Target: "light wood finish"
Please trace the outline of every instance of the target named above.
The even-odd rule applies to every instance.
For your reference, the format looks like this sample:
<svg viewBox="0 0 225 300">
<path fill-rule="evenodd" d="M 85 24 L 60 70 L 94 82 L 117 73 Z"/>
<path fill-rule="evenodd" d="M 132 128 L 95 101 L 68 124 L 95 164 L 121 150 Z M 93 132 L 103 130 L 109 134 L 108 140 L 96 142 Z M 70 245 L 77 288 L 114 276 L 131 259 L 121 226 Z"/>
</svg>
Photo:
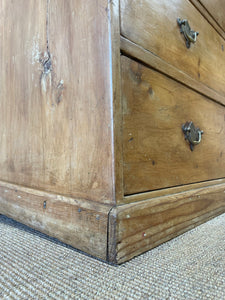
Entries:
<svg viewBox="0 0 225 300">
<path fill-rule="evenodd" d="M 144 0 L 121 0 L 121 34 L 128 39 L 138 44 L 184 72 L 193 78 L 201 82 L 225 96 L 225 80 L 224 76 L 225 70 L 225 52 L 222 48 L 224 41 L 222 38 L 193 5 L 187 0 L 174 0 L 170 1 L 164 0 L 150 0 L 152 1 Z M 199 32 L 199 36 L 197 38 L 197 42 L 188 49 L 186 47 L 183 35 L 181 35 L 176 21 L 178 17 L 188 20 L 192 29 Z"/>
<path fill-rule="evenodd" d="M 17 1 L 11 1 L 1 0 L 1 44 L 0 63 L 1 67 L 0 116 L 1 121 L 0 132 L 1 139 L 0 148 L 0 179 L 6 181 L 33 188 L 89 200 L 98 201 L 102 203 L 114 203 L 112 136 L 113 129 L 112 114 L 111 52 L 109 35 L 108 0 L 48 1 L 44 0 L 32 1 L 27 0 Z"/>
<path fill-rule="evenodd" d="M 151 67 L 172 78 L 194 90 L 200 93 L 217 102 L 225 105 L 225 96 L 223 96 L 218 93 L 205 85 L 186 74 L 182 71 L 169 64 L 156 55 L 146 50 L 140 46 L 130 41 L 123 37 L 121 37 L 120 40 L 121 45 L 121 49 L 124 55 L 130 56 Z"/>
<path fill-rule="evenodd" d="M 91 201 L 87 201 L 66 197 L 61 195 L 53 194 L 46 192 L 23 187 L 18 185 L 11 184 L 0 181 L 0 212 L 5 215 L 49 235 L 57 238 L 64 242 L 69 244 L 88 253 L 98 257 L 102 259 L 106 259 L 107 241 L 107 230 L 108 214 L 110 207 Z"/>
<path fill-rule="evenodd" d="M 124 131 L 123 129 L 124 152 L 124 190 L 125 194 L 131 194 L 151 190 L 225 177 L 225 162 L 224 158 L 225 138 L 225 110 L 222 105 L 214 103 L 206 98 L 157 72 L 150 69 L 124 56 L 121 58 L 122 70 L 122 87 Z M 182 125 L 188 121 L 193 121 L 195 125 L 204 131 L 201 143 L 195 147 L 193 153 L 190 149 L 189 145 L 184 139 L 184 135 L 182 131 Z"/>
<path fill-rule="evenodd" d="M 210 13 L 222 29 L 225 31 L 225 1 L 223 0 L 212 0 L 214 1 L 208 0 L 199 0 L 199 1 Z"/>
<path fill-rule="evenodd" d="M 121 263 L 150 249 L 166 241 L 191 229 L 215 216 L 219 215 L 225 211 L 225 184 L 220 184 L 206 188 L 201 188 L 177 194 L 165 196 L 131 204 L 118 206 L 112 215 L 112 224 L 116 214 L 116 220 L 117 228 L 116 233 L 111 235 L 116 241 L 116 255 L 114 255 L 114 262 Z"/>
<path fill-rule="evenodd" d="M 211 11 L 209 11 L 202 5 L 201 1 L 197 0 L 190 0 L 190 1 L 199 11 L 206 19 L 223 38 L 224 40 L 225 38 L 225 32 L 213 17 L 212 18 Z M 208 1 L 208 4 L 214 6 L 215 2 L 213 1 Z M 224 6 L 219 6 L 221 7 L 220 10 L 221 12 L 221 8 L 224 9 Z M 220 3 L 224 2 L 224 0 L 221 1 L 219 0 Z M 217 5 L 217 10 L 218 8 L 218 3 Z M 219 13 L 220 15 L 220 12 Z"/>
</svg>

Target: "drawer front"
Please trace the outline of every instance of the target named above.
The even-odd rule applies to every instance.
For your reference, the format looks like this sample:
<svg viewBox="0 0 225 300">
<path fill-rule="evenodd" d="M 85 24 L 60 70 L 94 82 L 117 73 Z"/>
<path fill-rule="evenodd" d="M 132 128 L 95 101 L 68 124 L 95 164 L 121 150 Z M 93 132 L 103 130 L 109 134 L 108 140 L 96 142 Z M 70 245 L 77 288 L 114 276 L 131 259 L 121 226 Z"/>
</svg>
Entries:
<svg viewBox="0 0 225 300">
<path fill-rule="evenodd" d="M 215 90 L 225 97 L 225 42 L 215 30 L 192 4 L 187 0 L 182 1 L 178 0 L 121 0 L 121 34 L 128 39 L 157 55 L 162 59 L 185 73 L 200 82 Z M 187 19 L 192 29 L 199 32 L 196 43 L 192 43 L 189 49 L 186 47 L 184 35 L 180 33 L 180 29 L 177 23 L 177 18 Z"/>
<path fill-rule="evenodd" d="M 216 103 L 173 80 L 124 56 L 121 57 L 122 73 L 123 128 L 124 188 L 126 195 L 147 191 L 225 177 L 225 107 Z M 189 143 L 186 139 L 181 126 L 187 122 L 191 121 L 204 132 L 200 143 L 194 146 L 194 150 L 191 151 Z"/>
<path fill-rule="evenodd" d="M 225 31 L 225 0 L 199 0 L 199 1 L 207 10 L 212 16 L 222 29 Z"/>
</svg>

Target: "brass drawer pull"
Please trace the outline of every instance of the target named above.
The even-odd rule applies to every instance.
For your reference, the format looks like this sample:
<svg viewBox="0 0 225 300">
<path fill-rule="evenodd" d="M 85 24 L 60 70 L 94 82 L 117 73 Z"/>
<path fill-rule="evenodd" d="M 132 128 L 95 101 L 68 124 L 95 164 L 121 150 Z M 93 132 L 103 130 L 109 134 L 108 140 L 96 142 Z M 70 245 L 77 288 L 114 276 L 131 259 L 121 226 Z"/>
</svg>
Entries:
<svg viewBox="0 0 225 300">
<path fill-rule="evenodd" d="M 182 125 L 182 129 L 185 136 L 185 140 L 188 140 L 190 144 L 190 148 L 192 152 L 194 150 L 194 146 L 200 143 L 202 137 L 203 131 L 198 128 L 195 127 L 192 121 L 190 122 L 186 122 L 186 123 Z"/>
<path fill-rule="evenodd" d="M 180 28 L 180 32 L 183 33 L 184 37 L 185 37 L 186 43 L 187 48 L 190 48 L 191 43 L 195 43 L 197 39 L 197 37 L 199 33 L 195 31 L 191 30 L 190 26 L 187 20 L 186 19 L 182 20 L 179 18 L 177 18 L 177 22 Z"/>
</svg>

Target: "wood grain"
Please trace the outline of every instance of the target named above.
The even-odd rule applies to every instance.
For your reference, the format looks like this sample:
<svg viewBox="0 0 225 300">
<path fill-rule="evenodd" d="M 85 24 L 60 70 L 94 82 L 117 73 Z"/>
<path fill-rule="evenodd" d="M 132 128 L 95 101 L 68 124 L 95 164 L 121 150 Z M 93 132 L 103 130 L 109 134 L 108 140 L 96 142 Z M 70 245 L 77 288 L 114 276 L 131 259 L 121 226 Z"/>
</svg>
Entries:
<svg viewBox="0 0 225 300">
<path fill-rule="evenodd" d="M 40 59 L 44 58 L 44 53 L 46 49 L 46 14 L 47 8 L 46 1 L 33 0 L 10 1 L 0 0 L 1 9 L 0 26 L 1 45 L 0 50 L 0 131 L 0 179 L 30 186 L 37 186 L 44 181 L 44 161 L 42 127 L 43 126 L 41 121 L 42 111 L 40 83 L 40 78 L 42 70 Z M 23 12 L 26 6 L 26 13 Z"/>
<path fill-rule="evenodd" d="M 116 208 L 117 222 L 116 239 L 117 247 L 114 262 L 121 263 L 175 237 L 220 214 L 225 212 L 225 183 L 205 188 L 201 188 L 177 194 L 169 195 L 126 205 L 121 205 Z M 114 218 L 115 210 L 112 217 Z"/>
<path fill-rule="evenodd" d="M 110 25 L 107 0 L 49 1 L 44 0 L 32 1 L 25 0 L 17 1 L 11 1 L 1 0 L 1 24 L 0 29 L 2 46 L 0 56 L 1 73 L 0 78 L 0 93 L 1 98 L 0 107 L 0 134 L 1 138 L 0 149 L 0 179 L 6 181 L 33 188 L 83 199 L 87 199 L 104 203 L 114 203 L 113 156 L 112 152 L 113 146 L 112 98 L 111 57 L 111 48 L 109 36 Z"/>
<path fill-rule="evenodd" d="M 123 145 L 124 161 L 124 188 L 125 194 L 130 194 L 208 180 L 213 179 L 225 177 L 225 165 L 224 152 L 225 142 L 224 138 L 225 132 L 225 110 L 223 106 L 215 103 L 183 86 L 175 81 L 128 58 L 121 56 L 122 72 L 123 122 L 124 124 L 123 135 L 124 147 Z M 189 145 L 184 139 L 184 135 L 182 131 L 182 125 L 188 121 L 193 121 L 195 125 L 205 132 L 201 143 L 195 147 L 193 153 L 190 149 Z"/>
<path fill-rule="evenodd" d="M 225 79 L 224 77 L 225 67 L 224 63 L 225 59 L 225 52 L 223 49 L 224 40 L 207 21 L 195 7 L 189 1 L 171 0 L 173 1 L 161 0 L 160 1 L 154 0 L 150 1 L 146 0 L 122 0 L 120 5 L 121 11 L 121 34 L 128 39 L 137 44 L 150 51 L 165 61 L 179 69 L 187 74 L 191 77 L 201 82 L 220 93 L 221 95 L 225 95 Z M 188 20 L 192 29 L 199 32 L 198 41 L 187 50 L 183 35 L 181 35 L 176 21 L 178 17 Z"/>
<path fill-rule="evenodd" d="M 199 11 L 205 18 L 221 36 L 224 40 L 225 38 L 225 32 L 216 20 L 212 15 L 213 9 L 209 11 L 205 8 L 201 2 L 202 1 L 196 0 L 190 0 L 190 1 Z M 219 6 L 217 3 L 217 9 L 220 11 L 224 8 L 224 7 L 222 3 L 223 2 L 225 1 L 223 0 L 222 1 L 218 0 L 220 1 L 222 5 Z M 209 6 L 210 4 L 210 2 L 212 7 L 213 6 L 215 2 L 211 2 L 208 1 Z M 219 12 L 218 13 L 220 16 L 220 12 Z M 217 14 L 216 12 L 213 13 Z M 220 20 L 221 22 L 223 21 L 221 20 Z"/>
<path fill-rule="evenodd" d="M 106 205 L 99 204 L 92 201 L 88 201 L 71 198 L 49 193 L 44 191 L 40 191 L 0 181 L 0 213 L 5 215 L 44 233 L 47 234 L 90 254 L 106 260 L 107 244 L 107 230 L 108 214 L 110 207 Z"/>
<path fill-rule="evenodd" d="M 225 31 L 225 1 L 223 0 L 216 0 L 212 1 L 208 0 L 199 0 L 199 1 L 207 10 L 213 17 L 222 29 Z"/>
<path fill-rule="evenodd" d="M 136 44 L 121 36 L 120 41 L 120 46 L 123 54 L 132 57 L 141 62 L 153 68 L 183 84 L 196 91 L 221 104 L 225 105 L 225 96 L 221 95 L 214 90 L 208 87 L 199 81 L 191 77 L 177 68 L 166 62 L 156 55 Z"/>
</svg>

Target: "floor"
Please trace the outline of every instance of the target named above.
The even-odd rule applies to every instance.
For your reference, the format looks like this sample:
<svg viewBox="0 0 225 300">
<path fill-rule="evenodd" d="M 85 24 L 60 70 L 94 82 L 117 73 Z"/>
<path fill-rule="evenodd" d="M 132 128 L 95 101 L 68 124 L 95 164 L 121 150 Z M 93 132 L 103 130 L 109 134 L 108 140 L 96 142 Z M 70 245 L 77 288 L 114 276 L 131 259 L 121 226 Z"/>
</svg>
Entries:
<svg viewBox="0 0 225 300">
<path fill-rule="evenodd" d="M 0 299 L 125 299 L 207 299 L 220 300 L 225 299 L 225 214 L 224 214 L 184 234 L 120 266 L 114 266 L 98 260 L 60 242 L 1 215 L 0 220 Z"/>
</svg>

